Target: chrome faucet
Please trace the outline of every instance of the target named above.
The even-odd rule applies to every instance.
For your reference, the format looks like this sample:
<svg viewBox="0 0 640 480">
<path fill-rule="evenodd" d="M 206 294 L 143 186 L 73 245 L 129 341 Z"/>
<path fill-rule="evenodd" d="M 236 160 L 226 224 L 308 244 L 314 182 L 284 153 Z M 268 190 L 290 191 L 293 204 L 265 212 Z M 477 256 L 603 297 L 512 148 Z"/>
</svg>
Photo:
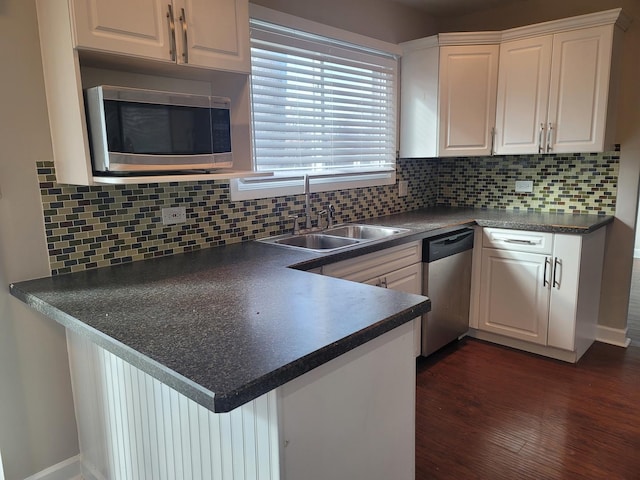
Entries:
<svg viewBox="0 0 640 480">
<path fill-rule="evenodd" d="M 306 229 L 312 229 L 311 209 L 310 194 L 310 190 L 309 175 L 305 173 L 304 178 L 304 183 L 305 205 L 306 227 Z"/>
<path fill-rule="evenodd" d="M 331 228 L 334 226 L 335 218 L 335 208 L 333 204 L 330 204 L 328 209 L 327 228 Z"/>
</svg>

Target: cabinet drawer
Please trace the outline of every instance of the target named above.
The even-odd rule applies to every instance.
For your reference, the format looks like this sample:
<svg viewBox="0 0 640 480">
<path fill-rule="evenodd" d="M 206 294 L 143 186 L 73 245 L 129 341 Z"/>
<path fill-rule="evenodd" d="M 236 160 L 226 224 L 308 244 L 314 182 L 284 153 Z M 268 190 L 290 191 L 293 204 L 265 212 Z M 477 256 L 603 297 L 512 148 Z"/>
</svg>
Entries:
<svg viewBox="0 0 640 480">
<path fill-rule="evenodd" d="M 551 254 L 553 245 L 553 234 L 551 233 L 491 228 L 483 228 L 483 248 L 489 248 L 525 252 L 544 254 Z"/>
<path fill-rule="evenodd" d="M 401 245 L 369 254 L 357 257 L 328 265 L 322 267 L 322 274 L 329 276 L 346 279 L 358 282 L 364 282 L 371 279 L 416 263 L 421 262 L 421 242 L 413 242 L 413 243 Z"/>
</svg>

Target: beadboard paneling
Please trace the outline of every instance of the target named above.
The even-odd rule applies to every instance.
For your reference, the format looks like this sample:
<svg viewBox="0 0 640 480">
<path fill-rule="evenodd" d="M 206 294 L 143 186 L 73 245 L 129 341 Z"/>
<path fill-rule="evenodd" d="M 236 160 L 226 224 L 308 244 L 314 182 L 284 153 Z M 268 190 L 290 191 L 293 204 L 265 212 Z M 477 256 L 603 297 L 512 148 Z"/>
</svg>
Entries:
<svg viewBox="0 0 640 480">
<path fill-rule="evenodd" d="M 67 331 L 68 345 L 84 475 L 97 480 L 117 479 L 156 480 L 241 480 L 274 480 L 280 478 L 280 468 L 278 432 L 278 416 L 275 390 L 228 413 L 216 414 L 195 403 L 176 391 L 77 334 Z"/>
</svg>

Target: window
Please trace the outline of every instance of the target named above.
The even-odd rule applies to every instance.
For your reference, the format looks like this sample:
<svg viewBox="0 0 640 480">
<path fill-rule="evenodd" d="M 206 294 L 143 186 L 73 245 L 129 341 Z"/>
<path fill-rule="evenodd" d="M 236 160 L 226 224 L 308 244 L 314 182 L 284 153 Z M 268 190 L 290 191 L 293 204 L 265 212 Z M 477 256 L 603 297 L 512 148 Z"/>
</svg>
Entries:
<svg viewBox="0 0 640 480">
<path fill-rule="evenodd" d="M 395 183 L 397 80 L 397 57 L 393 54 L 346 41 L 251 18 L 251 94 L 254 162 L 256 171 L 274 172 L 273 178 L 239 180 L 232 183 L 232 196 L 237 199 L 300 193 L 304 173 L 310 176 L 313 191 L 318 191 Z"/>
</svg>

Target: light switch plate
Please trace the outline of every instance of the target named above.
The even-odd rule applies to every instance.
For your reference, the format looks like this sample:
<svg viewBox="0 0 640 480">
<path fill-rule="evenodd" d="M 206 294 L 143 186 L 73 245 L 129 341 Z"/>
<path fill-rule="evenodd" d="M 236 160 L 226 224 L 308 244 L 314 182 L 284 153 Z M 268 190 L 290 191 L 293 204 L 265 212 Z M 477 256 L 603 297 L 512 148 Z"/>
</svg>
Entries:
<svg viewBox="0 0 640 480">
<path fill-rule="evenodd" d="M 526 181 L 515 181 L 515 189 L 516 193 L 529 193 L 533 192 L 533 181 L 528 180 Z"/>
<path fill-rule="evenodd" d="M 162 208 L 162 223 L 165 225 L 170 225 L 182 223 L 186 222 L 186 207 L 171 207 L 169 208 Z"/>
<path fill-rule="evenodd" d="M 399 181 L 398 184 L 398 193 L 399 197 L 404 197 L 408 195 L 408 181 Z"/>
</svg>

